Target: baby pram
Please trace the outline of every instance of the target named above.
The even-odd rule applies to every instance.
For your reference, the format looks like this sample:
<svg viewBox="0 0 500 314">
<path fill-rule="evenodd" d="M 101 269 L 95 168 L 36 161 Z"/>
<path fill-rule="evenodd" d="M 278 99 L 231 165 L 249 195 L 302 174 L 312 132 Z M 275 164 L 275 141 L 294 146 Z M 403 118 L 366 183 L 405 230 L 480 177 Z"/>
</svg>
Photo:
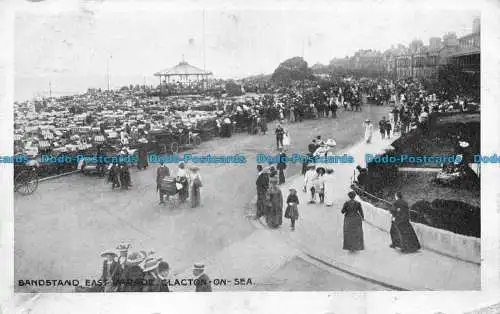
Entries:
<svg viewBox="0 0 500 314">
<path fill-rule="evenodd" d="M 175 177 L 165 177 L 160 183 L 160 191 L 158 191 L 164 195 L 164 201 L 171 207 L 176 207 L 179 202 L 179 199 L 178 194 L 183 185 L 177 181 Z"/>
</svg>

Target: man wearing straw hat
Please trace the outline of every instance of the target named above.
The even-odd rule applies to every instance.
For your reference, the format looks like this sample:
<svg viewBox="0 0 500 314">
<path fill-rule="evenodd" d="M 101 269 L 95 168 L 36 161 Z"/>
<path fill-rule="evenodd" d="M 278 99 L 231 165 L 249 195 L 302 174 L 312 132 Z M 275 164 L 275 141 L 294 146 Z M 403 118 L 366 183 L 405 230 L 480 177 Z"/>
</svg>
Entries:
<svg viewBox="0 0 500 314">
<path fill-rule="evenodd" d="M 206 276 L 205 269 L 205 265 L 201 263 L 195 263 L 194 266 L 193 270 L 193 274 L 196 278 L 195 277 L 194 283 L 196 287 L 195 292 L 212 292 L 211 283 L 210 284 L 210 279 L 207 274 Z"/>
<path fill-rule="evenodd" d="M 104 258 L 102 274 L 100 279 L 104 282 L 105 286 L 104 288 L 104 292 L 115 292 L 117 288 L 118 279 L 120 278 L 120 273 L 121 271 L 119 263 L 114 259 L 118 256 L 114 251 L 110 250 L 105 250 L 100 256 Z"/>
<path fill-rule="evenodd" d="M 128 251 L 131 246 L 130 244 L 121 243 L 115 248 L 118 250 L 119 254 L 117 261 L 119 265 L 121 270 L 122 270 L 126 267 L 125 266 L 127 259 Z"/>
</svg>

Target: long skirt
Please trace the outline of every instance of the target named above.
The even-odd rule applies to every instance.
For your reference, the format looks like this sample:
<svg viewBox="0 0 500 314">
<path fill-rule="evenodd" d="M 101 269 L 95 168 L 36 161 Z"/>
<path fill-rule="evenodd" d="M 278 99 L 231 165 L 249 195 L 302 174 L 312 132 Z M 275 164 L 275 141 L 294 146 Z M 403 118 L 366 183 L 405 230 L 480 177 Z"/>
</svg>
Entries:
<svg viewBox="0 0 500 314">
<path fill-rule="evenodd" d="M 298 207 L 295 203 L 295 205 L 288 205 L 286 209 L 284 217 L 289 219 L 298 220 L 299 216 Z"/>
<path fill-rule="evenodd" d="M 191 189 L 191 207 L 193 208 L 198 207 L 201 203 L 201 197 L 200 188 L 198 187 L 194 187 L 194 185 Z"/>
<path fill-rule="evenodd" d="M 393 222 L 391 225 L 391 229 L 390 232 L 392 241 L 392 245 L 401 248 L 401 250 L 408 252 L 414 252 L 418 251 L 421 247 L 417 236 L 410 222 L 401 222 L 397 224 Z"/>
<path fill-rule="evenodd" d="M 343 249 L 352 251 L 363 250 L 364 248 L 364 243 L 362 225 L 362 221 L 361 217 L 357 216 L 345 216 L 344 221 L 344 225 L 343 232 L 344 236 Z"/>
<path fill-rule="evenodd" d="M 266 196 L 266 191 L 264 190 L 258 190 L 257 193 L 257 204 L 256 202 L 257 209 L 256 214 L 256 218 L 259 218 L 267 214 L 266 213 L 267 208 L 265 204 Z"/>
<path fill-rule="evenodd" d="M 335 188 L 333 174 L 327 174 L 325 179 L 324 188 L 324 192 L 325 198 L 324 203 L 328 206 L 332 206 L 334 202 L 334 190 Z"/>
<path fill-rule="evenodd" d="M 277 228 L 282 225 L 283 216 L 283 212 L 282 208 L 275 206 L 271 206 L 268 208 L 268 212 L 266 216 L 266 221 L 267 225 L 271 228 Z"/>
<path fill-rule="evenodd" d="M 372 132 L 365 132 L 365 141 L 366 143 L 370 143 L 372 138 Z"/>
</svg>

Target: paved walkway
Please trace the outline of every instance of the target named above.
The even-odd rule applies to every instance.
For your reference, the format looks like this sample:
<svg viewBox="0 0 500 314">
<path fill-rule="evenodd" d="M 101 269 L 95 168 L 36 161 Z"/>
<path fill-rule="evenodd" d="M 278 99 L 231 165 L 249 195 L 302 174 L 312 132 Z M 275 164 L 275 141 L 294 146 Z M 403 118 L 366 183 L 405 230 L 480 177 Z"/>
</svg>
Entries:
<svg viewBox="0 0 500 314">
<path fill-rule="evenodd" d="M 356 164 L 364 165 L 364 159 L 365 153 L 378 153 L 389 147 L 390 141 L 380 139 L 379 134 L 375 133 L 372 144 L 360 143 L 343 152 L 354 157 L 355 164 L 334 165 L 335 173 L 339 183 L 335 190 L 326 192 L 333 196 L 334 203 L 332 207 L 327 207 L 322 204 L 307 204 L 309 196 L 302 192 L 304 178 L 300 175 L 289 178 L 287 183 L 282 186 L 284 200 L 288 194 L 288 190 L 291 186 L 297 189 L 301 205 L 299 205 L 300 218 L 296 224 L 296 230 L 292 232 L 289 227 L 289 220 L 285 219 L 283 225 L 280 229 L 267 231 L 278 235 L 285 241 L 308 255 L 332 266 L 362 277 L 371 279 L 393 287 L 408 290 L 480 290 L 480 265 L 464 262 L 429 251 L 423 250 L 417 253 L 406 255 L 388 247 L 390 240 L 389 234 L 374 227 L 364 221 L 363 225 L 365 244 L 365 250 L 357 253 L 349 253 L 342 249 L 343 235 L 343 216 L 340 212 L 342 205 L 347 199 L 347 193 L 350 189 L 350 180 L 353 175 Z M 265 228 L 263 220 L 255 221 L 255 225 Z"/>
<path fill-rule="evenodd" d="M 270 232 L 266 230 L 257 230 L 242 241 L 235 243 L 225 248 L 212 257 L 202 261 L 206 266 L 208 274 L 212 282 L 212 287 L 213 291 L 227 291 L 250 290 L 252 285 L 262 283 L 270 275 L 277 271 L 284 265 L 299 255 L 300 251 L 292 247 Z M 176 275 L 173 277 L 179 279 L 193 278 L 192 271 L 192 267 Z M 177 291 L 194 291 L 194 286 L 176 286 L 171 289 Z M 226 280 L 228 284 L 222 284 L 218 285 L 213 282 L 218 279 L 221 280 Z M 245 285 L 240 285 L 234 280 L 244 281 Z M 247 285 L 248 279 L 252 281 L 251 285 Z"/>
</svg>

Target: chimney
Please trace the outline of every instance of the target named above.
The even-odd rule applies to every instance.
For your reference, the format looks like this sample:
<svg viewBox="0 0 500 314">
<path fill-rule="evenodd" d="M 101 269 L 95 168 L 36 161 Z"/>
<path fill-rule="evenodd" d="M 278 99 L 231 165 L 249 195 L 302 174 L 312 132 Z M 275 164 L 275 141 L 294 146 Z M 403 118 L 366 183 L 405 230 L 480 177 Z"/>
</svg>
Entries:
<svg viewBox="0 0 500 314">
<path fill-rule="evenodd" d="M 481 18 L 478 17 L 474 18 L 472 26 L 472 32 L 475 33 L 480 33 L 480 19 Z"/>
</svg>

